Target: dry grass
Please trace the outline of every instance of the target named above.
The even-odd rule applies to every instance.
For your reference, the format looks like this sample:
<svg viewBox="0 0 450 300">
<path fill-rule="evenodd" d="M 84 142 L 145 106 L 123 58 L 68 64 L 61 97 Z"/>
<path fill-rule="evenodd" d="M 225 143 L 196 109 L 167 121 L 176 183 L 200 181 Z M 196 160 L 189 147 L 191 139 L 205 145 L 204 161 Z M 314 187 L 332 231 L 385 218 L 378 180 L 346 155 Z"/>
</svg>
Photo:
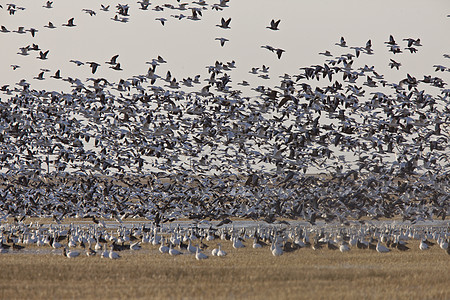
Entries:
<svg viewBox="0 0 450 300">
<path fill-rule="evenodd" d="M 303 249 L 274 258 L 267 248 L 259 249 L 246 248 L 235 250 L 228 241 L 222 247 L 228 252 L 228 256 L 224 258 L 211 257 L 203 261 L 197 261 L 192 254 L 175 257 L 159 254 L 154 246 L 145 246 L 143 250 L 136 252 L 121 252 L 122 258 L 114 261 L 97 257 L 79 257 L 71 260 L 58 254 L 0 254 L 0 299 L 80 298 L 93 299 L 157 299 L 302 299 L 358 298 L 371 299 L 450 299 L 450 256 L 436 245 L 427 251 L 419 251 L 417 242 L 410 243 L 412 249 L 405 253 L 395 251 L 385 254 L 380 254 L 374 251 L 354 249 L 348 253 L 342 253 L 325 249 L 318 251 Z"/>
</svg>

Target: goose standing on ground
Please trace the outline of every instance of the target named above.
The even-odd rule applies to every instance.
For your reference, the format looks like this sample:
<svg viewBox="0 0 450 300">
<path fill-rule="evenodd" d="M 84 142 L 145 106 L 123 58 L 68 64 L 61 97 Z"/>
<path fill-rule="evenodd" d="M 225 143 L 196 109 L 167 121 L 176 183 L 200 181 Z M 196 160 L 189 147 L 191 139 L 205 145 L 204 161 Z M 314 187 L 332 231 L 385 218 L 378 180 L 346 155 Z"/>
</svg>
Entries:
<svg viewBox="0 0 450 300">
<path fill-rule="evenodd" d="M 187 248 L 188 252 L 192 253 L 196 253 L 196 247 L 193 246 L 191 240 L 189 239 Z"/>
<path fill-rule="evenodd" d="M 140 250 L 141 248 L 139 240 L 138 242 L 137 242 L 130 244 L 130 250 Z"/>
<path fill-rule="evenodd" d="M 272 243 L 271 251 L 274 257 L 275 256 L 281 256 L 283 254 L 283 250 L 279 242 L 277 237 Z"/>
<path fill-rule="evenodd" d="M 161 241 L 159 249 L 160 253 L 169 253 L 169 247 L 165 245 L 165 239 L 161 239 L 163 240 Z"/>
<path fill-rule="evenodd" d="M 67 250 L 64 246 L 63 251 L 63 255 L 69 258 L 71 258 L 78 257 L 80 254 L 81 253 L 77 251 L 73 251 L 71 250 L 67 251 Z"/>
<path fill-rule="evenodd" d="M 176 256 L 182 254 L 182 252 L 178 251 L 179 250 L 173 248 L 173 244 L 171 243 L 170 242 L 169 250 L 170 251 L 168 251 L 171 256 Z"/>
<path fill-rule="evenodd" d="M 233 237 L 233 248 L 237 249 L 240 248 L 244 248 L 245 246 L 239 238 L 240 237 L 235 237 L 237 236 Z"/>
<path fill-rule="evenodd" d="M 376 251 L 380 253 L 385 253 L 390 252 L 390 249 L 389 249 L 380 243 L 382 242 L 380 241 L 379 240 L 376 246 Z"/>
<path fill-rule="evenodd" d="M 343 241 L 339 247 L 339 249 L 341 252 L 345 252 L 350 251 L 350 248 L 347 242 Z"/>
<path fill-rule="evenodd" d="M 50 9 L 54 7 L 52 7 L 53 2 L 54 1 L 47 1 L 45 5 L 42 7 Z"/>
<path fill-rule="evenodd" d="M 222 257 L 226 256 L 227 254 L 227 252 L 221 249 L 221 245 L 219 242 L 218 246 L 219 246 L 217 254 L 217 256 Z"/>
<path fill-rule="evenodd" d="M 51 246 L 55 249 L 61 248 L 62 246 L 62 244 L 56 241 L 54 237 L 51 237 L 49 242 Z"/>
<path fill-rule="evenodd" d="M 422 250 L 428 250 L 429 248 L 428 244 L 425 242 L 425 239 L 422 239 L 419 245 L 419 249 Z"/>
<path fill-rule="evenodd" d="M 197 260 L 207 259 L 208 257 L 207 255 L 201 252 L 200 253 L 200 249 L 197 245 L 196 253 L 195 256 Z"/>
<path fill-rule="evenodd" d="M 113 251 L 113 246 L 111 246 L 111 248 L 109 252 L 108 257 L 111 259 L 119 259 L 120 257 L 121 256 L 117 253 Z"/>
</svg>

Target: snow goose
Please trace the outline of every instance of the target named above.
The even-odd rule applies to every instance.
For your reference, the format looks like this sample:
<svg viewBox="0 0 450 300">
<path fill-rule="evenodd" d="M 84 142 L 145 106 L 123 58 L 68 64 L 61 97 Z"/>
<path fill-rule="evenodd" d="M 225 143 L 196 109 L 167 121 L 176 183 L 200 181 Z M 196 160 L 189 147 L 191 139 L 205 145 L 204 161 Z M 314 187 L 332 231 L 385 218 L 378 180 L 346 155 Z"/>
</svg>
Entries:
<svg viewBox="0 0 450 300">
<path fill-rule="evenodd" d="M 49 50 L 48 50 L 44 52 L 40 51 L 39 54 L 40 55 L 36 58 L 43 60 L 46 60 L 47 58 L 47 56 L 49 52 Z"/>
<path fill-rule="evenodd" d="M 137 242 L 130 244 L 130 250 L 139 250 L 141 249 L 140 242 Z"/>
<path fill-rule="evenodd" d="M 229 18 L 226 20 L 223 18 L 221 18 L 221 24 L 215 25 L 218 27 L 225 29 L 230 29 L 229 25 L 231 21 L 231 18 Z"/>
<path fill-rule="evenodd" d="M 95 256 L 97 252 L 90 247 L 89 247 L 87 251 L 86 249 L 86 255 L 89 256 Z"/>
<path fill-rule="evenodd" d="M 350 248 L 348 244 L 346 243 L 348 242 L 343 241 L 339 247 L 340 252 L 345 252 L 350 251 Z"/>
<path fill-rule="evenodd" d="M 121 256 L 119 254 L 115 252 L 111 249 L 109 252 L 108 257 L 111 259 L 119 259 Z"/>
<path fill-rule="evenodd" d="M 197 260 L 207 259 L 208 257 L 207 255 L 201 252 L 200 253 L 200 249 L 197 245 L 196 252 L 195 256 Z"/>
<path fill-rule="evenodd" d="M 53 23 L 49 21 L 48 24 L 49 25 L 44 25 L 44 27 L 51 29 L 55 29 L 56 27 Z"/>
<path fill-rule="evenodd" d="M 155 18 L 155 20 L 160 21 L 163 26 L 164 26 L 166 21 L 168 20 L 165 18 L 159 17 L 161 18 Z"/>
<path fill-rule="evenodd" d="M 425 242 L 425 239 L 422 239 L 419 245 L 419 249 L 422 250 L 428 250 L 429 248 L 428 244 Z"/>
<path fill-rule="evenodd" d="M 62 244 L 56 241 L 56 239 L 54 237 L 50 237 L 50 241 L 49 242 L 51 246 L 55 249 L 61 248 L 62 246 Z"/>
<path fill-rule="evenodd" d="M 273 19 L 272 18 L 270 25 L 270 26 L 265 27 L 271 30 L 279 30 L 279 28 L 278 27 L 281 20 L 276 21 Z"/>
<path fill-rule="evenodd" d="M 193 246 L 191 242 L 191 240 L 188 241 L 188 245 L 187 248 L 188 252 L 192 253 L 196 253 L 196 247 Z"/>
<path fill-rule="evenodd" d="M 236 249 L 245 247 L 245 245 L 244 245 L 239 237 L 233 237 L 233 248 L 235 248 Z"/>
<path fill-rule="evenodd" d="M 159 248 L 160 253 L 168 253 L 169 251 L 169 247 L 165 245 L 165 240 L 163 239 Z"/>
<path fill-rule="evenodd" d="M 172 244 L 170 242 L 169 250 L 170 251 L 168 251 L 171 256 L 176 256 L 182 254 L 182 252 L 181 252 L 176 249 L 174 249 Z"/>
<path fill-rule="evenodd" d="M 220 41 L 221 46 L 223 47 L 225 43 L 225 42 L 230 41 L 228 39 L 221 37 L 220 38 L 216 38 L 214 39 Z"/>
<path fill-rule="evenodd" d="M 23 26 L 21 26 L 17 28 L 19 29 L 18 30 L 14 30 L 12 31 L 16 33 L 23 34 L 27 32 L 25 31 Z"/>
<path fill-rule="evenodd" d="M 447 250 L 448 248 L 448 242 L 447 240 L 442 238 L 441 243 L 440 241 L 439 246 L 442 248 L 440 249 Z"/>
<path fill-rule="evenodd" d="M 80 254 L 81 253 L 77 251 L 73 251 L 69 250 L 69 252 L 64 246 L 63 251 L 63 255 L 69 258 L 71 258 L 78 257 Z"/>
<path fill-rule="evenodd" d="M 273 243 L 272 241 L 271 251 L 274 257 L 275 256 L 281 256 L 283 253 L 283 249 L 281 247 L 279 241 L 278 243 L 278 239 L 274 239 L 276 240 Z"/>
<path fill-rule="evenodd" d="M 219 246 L 217 253 L 217 256 L 222 257 L 226 256 L 227 254 L 227 252 L 221 249 L 221 245 L 219 242 L 218 246 Z"/>
<path fill-rule="evenodd" d="M 390 249 L 389 249 L 383 245 L 382 245 L 380 241 L 379 240 L 376 246 L 376 251 L 380 253 L 385 253 L 390 252 Z"/>
</svg>

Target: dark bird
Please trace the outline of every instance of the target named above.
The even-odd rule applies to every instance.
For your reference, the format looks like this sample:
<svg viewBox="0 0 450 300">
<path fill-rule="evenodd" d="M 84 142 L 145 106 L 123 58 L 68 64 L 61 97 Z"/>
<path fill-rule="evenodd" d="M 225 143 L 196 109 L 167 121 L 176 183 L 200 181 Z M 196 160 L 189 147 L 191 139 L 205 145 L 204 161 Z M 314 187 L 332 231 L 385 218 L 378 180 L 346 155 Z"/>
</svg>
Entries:
<svg viewBox="0 0 450 300">
<path fill-rule="evenodd" d="M 59 79 L 63 78 L 60 76 L 60 70 L 57 70 L 55 73 L 55 75 L 49 76 L 52 78 Z"/>
<path fill-rule="evenodd" d="M 124 70 L 122 69 L 121 68 L 120 63 L 117 63 L 116 65 L 109 67 L 112 69 L 117 70 L 121 71 L 119 70 Z"/>
<path fill-rule="evenodd" d="M 281 20 L 276 21 L 273 19 L 272 18 L 270 25 L 270 26 L 265 27 L 272 30 L 279 30 L 279 28 L 278 27 Z"/>
<path fill-rule="evenodd" d="M 40 51 L 39 54 L 40 55 L 36 58 L 43 60 L 46 60 L 47 58 L 47 56 L 49 52 L 49 50 L 48 50 L 44 52 Z"/>
<path fill-rule="evenodd" d="M 275 49 L 278 59 L 280 59 L 283 53 L 284 51 L 285 53 L 285 50 L 278 48 L 279 49 Z"/>
<path fill-rule="evenodd" d="M 72 18 L 68 20 L 67 24 L 62 24 L 62 26 L 72 27 L 76 26 L 74 23 L 74 18 Z"/>
<path fill-rule="evenodd" d="M 104 62 L 111 65 L 116 65 L 117 63 L 117 59 L 119 55 L 114 55 L 110 60 L 109 62 Z"/>
<path fill-rule="evenodd" d="M 85 62 L 90 65 L 92 74 L 96 74 L 95 73 L 97 69 L 97 68 L 101 65 L 95 62 Z"/>
<path fill-rule="evenodd" d="M 230 18 L 227 20 L 226 21 L 223 17 L 221 20 L 221 24 L 217 25 L 215 26 L 217 26 L 224 29 L 230 29 L 229 25 L 231 21 L 231 18 Z"/>
</svg>

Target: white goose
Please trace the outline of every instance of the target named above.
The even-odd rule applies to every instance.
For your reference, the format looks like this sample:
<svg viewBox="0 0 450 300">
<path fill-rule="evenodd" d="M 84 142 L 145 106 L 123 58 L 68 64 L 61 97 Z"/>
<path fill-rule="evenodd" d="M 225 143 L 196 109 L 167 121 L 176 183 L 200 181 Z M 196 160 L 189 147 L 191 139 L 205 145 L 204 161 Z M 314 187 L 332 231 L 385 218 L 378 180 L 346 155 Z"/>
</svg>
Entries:
<svg viewBox="0 0 450 300">
<path fill-rule="evenodd" d="M 196 253 L 197 250 L 196 247 L 193 246 L 191 242 L 191 239 L 190 241 L 189 239 L 187 248 L 188 252 L 192 253 Z"/>
<path fill-rule="evenodd" d="M 422 250 L 427 250 L 429 249 L 428 244 L 425 243 L 425 239 L 422 239 L 419 245 L 419 249 Z"/>
<path fill-rule="evenodd" d="M 181 252 L 176 249 L 174 249 L 172 244 L 170 244 L 169 251 L 168 251 L 171 256 L 176 256 L 182 254 L 182 252 Z"/>
<path fill-rule="evenodd" d="M 207 255 L 201 252 L 200 253 L 200 249 L 197 245 L 196 253 L 195 256 L 197 260 L 207 259 L 208 257 Z"/>
<path fill-rule="evenodd" d="M 163 239 L 159 248 L 160 253 L 169 253 L 169 247 L 165 245 L 165 240 Z"/>
<path fill-rule="evenodd" d="M 281 247 L 280 243 L 278 242 L 278 238 L 276 238 L 274 242 L 273 242 L 271 247 L 271 251 L 274 256 L 281 256 L 284 252 L 282 248 Z"/>
<path fill-rule="evenodd" d="M 226 256 L 227 254 L 227 252 L 221 249 L 221 245 L 219 242 L 218 246 L 219 246 L 217 253 L 217 256 L 222 257 Z"/>
<path fill-rule="evenodd" d="M 120 257 L 120 255 L 113 251 L 113 247 L 111 245 L 111 250 L 109 252 L 108 257 L 111 259 L 119 259 Z"/>
<path fill-rule="evenodd" d="M 385 253 L 390 252 L 390 249 L 389 249 L 383 245 L 382 245 L 380 241 L 377 243 L 376 250 L 377 252 L 381 253 Z"/>
<path fill-rule="evenodd" d="M 240 248 L 244 248 L 245 246 L 242 242 L 238 237 L 233 237 L 233 248 L 237 249 Z"/>
<path fill-rule="evenodd" d="M 345 252 L 350 251 L 350 248 L 347 242 L 343 241 L 341 245 L 339 247 L 340 252 Z"/>
</svg>

